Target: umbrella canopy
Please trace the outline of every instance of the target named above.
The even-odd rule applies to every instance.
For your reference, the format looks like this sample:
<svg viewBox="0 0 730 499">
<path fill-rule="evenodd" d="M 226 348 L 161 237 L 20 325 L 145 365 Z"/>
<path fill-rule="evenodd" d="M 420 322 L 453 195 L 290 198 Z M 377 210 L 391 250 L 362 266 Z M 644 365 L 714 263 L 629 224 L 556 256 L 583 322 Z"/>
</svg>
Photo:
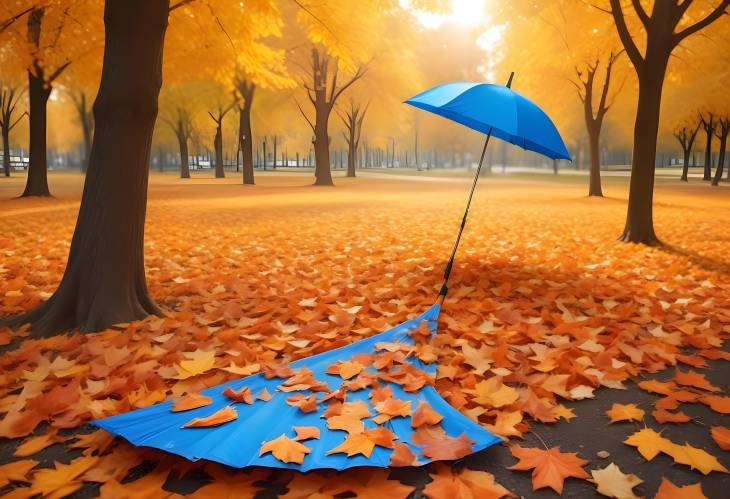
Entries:
<svg viewBox="0 0 730 499">
<path fill-rule="evenodd" d="M 437 86 L 408 99 L 405 103 L 444 117 L 473 129 L 499 138 L 527 150 L 533 151 L 553 159 L 571 159 L 564 142 L 550 118 L 536 105 L 528 99 L 507 86 L 484 83 L 454 82 Z"/>
<path fill-rule="evenodd" d="M 258 466 L 296 469 L 302 471 L 321 468 L 342 469 L 359 466 L 381 467 L 423 464 L 437 460 L 459 458 L 498 443 L 500 439 L 466 417 L 443 400 L 431 384 L 436 371 L 434 359 L 419 354 L 414 336 L 424 339 L 435 332 L 440 306 L 435 304 L 422 314 L 375 336 L 294 362 L 288 366 L 293 372 L 280 372 L 273 376 L 256 374 L 204 390 L 202 394 L 210 399 L 205 405 L 178 412 L 173 411 L 174 403 L 169 401 L 95 421 L 93 425 L 125 438 L 135 445 L 154 447 L 192 460 L 205 459 L 235 467 Z M 205 427 L 185 427 L 190 421 L 220 413 L 222 409 L 235 411 L 236 419 Z M 332 374 L 342 362 L 360 364 L 363 369 L 355 376 Z M 289 443 L 282 435 L 293 442 L 300 432 L 294 427 L 311 427 L 318 436 Z M 225 391 L 250 394 L 250 403 L 233 400 Z M 305 412 L 294 401 L 303 397 L 317 399 Z M 334 398 L 324 402 L 325 396 L 341 391 L 344 401 Z M 426 414 L 424 403 L 434 412 Z M 413 456 L 410 461 L 402 456 Z"/>
</svg>

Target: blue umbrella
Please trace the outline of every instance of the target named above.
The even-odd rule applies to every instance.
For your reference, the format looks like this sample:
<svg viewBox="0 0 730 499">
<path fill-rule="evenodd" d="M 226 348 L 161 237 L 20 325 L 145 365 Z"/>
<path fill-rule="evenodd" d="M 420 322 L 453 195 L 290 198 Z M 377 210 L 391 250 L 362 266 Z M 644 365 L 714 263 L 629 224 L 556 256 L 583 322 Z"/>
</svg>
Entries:
<svg viewBox="0 0 730 499">
<path fill-rule="evenodd" d="M 571 159 L 566 147 L 557 129 L 545 112 L 530 100 L 510 88 L 514 75 L 513 71 L 505 86 L 485 83 L 455 82 L 440 85 L 419 94 L 405 101 L 408 104 L 452 120 L 487 135 L 478 166 L 472 184 L 458 234 L 444 272 L 444 281 L 439 294 L 441 304 L 448 291 L 447 285 L 457 250 L 467 219 L 469 209 L 483 163 L 490 137 L 494 136 L 511 143 L 553 159 Z"/>
<path fill-rule="evenodd" d="M 138 445 L 158 448 L 193 460 L 207 459 L 235 467 L 260 466 L 287 468 L 303 471 L 321 468 L 342 469 L 360 466 L 384 467 L 407 464 L 424 464 L 432 461 L 464 456 L 496 444 L 500 439 L 450 406 L 432 386 L 436 368 L 432 358 L 421 359 L 412 333 L 418 328 L 422 336 L 436 333 L 438 315 L 447 292 L 447 283 L 486 150 L 485 144 L 459 232 L 447 266 L 437 302 L 422 314 L 379 334 L 343 347 L 292 362 L 286 375 L 255 374 L 204 390 L 207 404 L 176 413 L 172 400 L 92 422 L 93 424 Z M 408 103 L 447 117 L 488 134 L 493 135 L 554 158 L 569 158 L 561 139 L 547 116 L 528 100 L 507 88 L 492 85 L 456 83 L 441 86 L 409 99 Z M 299 459 L 273 454 L 270 446 L 280 439 L 297 439 L 297 427 L 316 427 L 320 436 L 293 445 L 299 448 Z M 341 411 L 356 410 L 359 415 L 356 429 L 343 429 L 322 416 L 324 410 L 338 404 L 335 397 L 343 398 Z M 332 368 L 343 362 L 362 363 L 362 372 L 356 376 L 365 383 L 345 382 L 342 377 L 332 373 Z M 191 421 L 217 414 L 221 411 L 235 412 L 236 418 L 213 427 L 188 427 Z M 394 400 L 410 409 L 383 421 L 383 402 L 378 397 L 385 390 Z M 368 452 L 350 454 L 341 448 L 354 434 L 359 438 L 378 440 Z M 432 419 L 425 428 L 414 418 L 416 409 L 428 405 Z M 303 412 L 295 403 L 303 397 L 314 398 L 314 410 Z M 226 394 L 234 392 L 268 396 L 239 401 Z M 311 375 L 309 384 L 296 385 L 295 378 Z M 400 355 L 397 361 L 383 364 L 394 352 Z M 384 431 L 392 440 L 374 437 Z"/>
</svg>

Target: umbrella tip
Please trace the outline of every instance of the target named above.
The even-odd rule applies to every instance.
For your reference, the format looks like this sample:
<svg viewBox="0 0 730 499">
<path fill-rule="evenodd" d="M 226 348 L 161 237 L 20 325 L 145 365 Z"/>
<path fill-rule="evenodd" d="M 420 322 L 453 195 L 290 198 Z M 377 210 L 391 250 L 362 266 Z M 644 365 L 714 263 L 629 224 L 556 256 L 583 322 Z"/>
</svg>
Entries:
<svg viewBox="0 0 730 499">
<path fill-rule="evenodd" d="M 506 86 L 507 88 L 511 88 L 511 86 L 515 72 L 511 72 L 507 83 Z"/>
</svg>

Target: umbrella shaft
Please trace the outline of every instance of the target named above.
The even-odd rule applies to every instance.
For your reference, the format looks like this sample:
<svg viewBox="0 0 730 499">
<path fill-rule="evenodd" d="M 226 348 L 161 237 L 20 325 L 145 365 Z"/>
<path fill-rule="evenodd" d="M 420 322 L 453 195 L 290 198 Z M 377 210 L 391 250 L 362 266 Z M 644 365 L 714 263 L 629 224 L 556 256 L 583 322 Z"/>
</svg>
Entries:
<svg viewBox="0 0 730 499">
<path fill-rule="evenodd" d="M 451 254 L 444 271 L 444 280 L 439 293 L 439 301 L 443 301 L 443 297 L 448 293 L 448 289 L 447 285 L 451 272 L 462 234 L 465 227 L 471 203 L 484 161 L 485 155 L 490 138 L 492 130 L 490 129 L 485 142 L 477 169 L 475 173 L 460 226 Z"/>
</svg>

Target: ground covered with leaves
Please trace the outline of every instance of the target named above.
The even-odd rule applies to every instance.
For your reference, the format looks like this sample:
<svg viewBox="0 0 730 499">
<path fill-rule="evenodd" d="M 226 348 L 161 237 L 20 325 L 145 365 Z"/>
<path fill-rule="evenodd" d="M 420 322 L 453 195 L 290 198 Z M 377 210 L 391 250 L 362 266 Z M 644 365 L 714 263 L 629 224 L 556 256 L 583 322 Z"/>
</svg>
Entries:
<svg viewBox="0 0 730 499">
<path fill-rule="evenodd" d="M 151 293 L 167 314 L 92 335 L 74 334 L 36 341 L 27 331 L 0 330 L 0 493 L 13 497 L 44 496 L 225 496 L 333 497 L 342 494 L 361 497 L 499 497 L 530 494 L 534 487 L 541 494 L 680 497 L 721 497 L 728 480 L 730 439 L 727 352 L 724 342 L 730 332 L 729 190 L 660 180 L 656 196 L 656 230 L 666 245 L 655 249 L 616 242 L 625 215 L 626 179 L 611 178 L 604 199 L 585 199 L 583 185 L 549 176 L 512 176 L 484 179 L 479 187 L 432 349 L 439 363 L 434 387 L 455 408 L 505 439 L 505 443 L 455 462 L 419 468 L 300 473 L 260 468 L 238 471 L 202 461 L 194 463 L 154 450 L 134 447 L 86 424 L 91 420 L 143 407 L 171 398 L 179 402 L 202 389 L 365 338 L 423 312 L 434 300 L 468 188 L 465 179 L 364 178 L 339 180 L 336 188 L 310 188 L 310 177 L 280 174 L 260 177 L 257 187 L 238 186 L 238 180 L 152 178 L 146 237 L 147 278 Z M 29 309 L 51 295 L 62 275 L 78 204 L 81 178 L 57 173 L 50 178 L 57 198 L 48 200 L 13 199 L 22 179 L 0 182 L 0 311 L 3 316 Z"/>
</svg>

